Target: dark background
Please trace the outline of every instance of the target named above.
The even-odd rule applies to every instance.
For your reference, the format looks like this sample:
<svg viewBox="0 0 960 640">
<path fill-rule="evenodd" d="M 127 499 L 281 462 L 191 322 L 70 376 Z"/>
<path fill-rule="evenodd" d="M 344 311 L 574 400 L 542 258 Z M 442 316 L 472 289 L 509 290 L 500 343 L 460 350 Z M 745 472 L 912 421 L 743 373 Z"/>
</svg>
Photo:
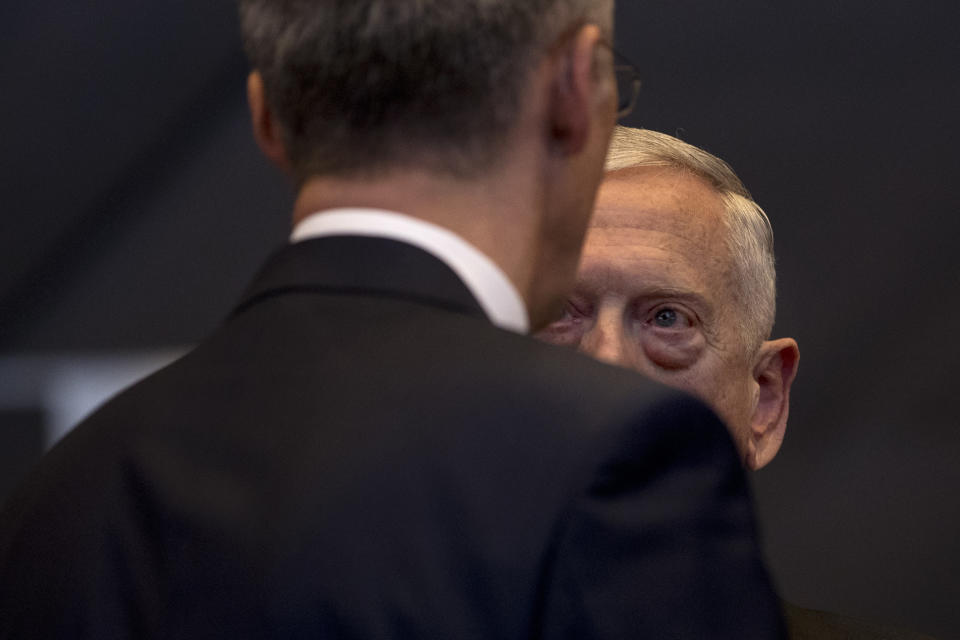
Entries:
<svg viewBox="0 0 960 640">
<path fill-rule="evenodd" d="M 645 81 L 640 103 L 627 124 L 658 129 L 708 149 L 730 162 L 771 217 L 777 237 L 780 296 L 776 335 L 797 337 L 802 357 L 786 441 L 779 457 L 754 479 L 771 564 L 785 597 L 803 606 L 832 610 L 925 631 L 943 638 L 960 638 L 960 441 L 954 389 L 960 354 L 955 335 L 960 319 L 960 271 L 954 258 L 960 223 L 956 180 L 960 3 L 943 1 L 811 1 L 789 5 L 764 1 L 620 0 L 617 47 L 638 65 Z M 37 0 L 0 7 L 1 148 L 0 159 L 0 253 L 0 357 L 142 349 L 193 344 L 221 319 L 263 257 L 286 236 L 291 196 L 285 183 L 257 154 L 248 131 L 243 86 L 246 65 L 240 53 L 232 0 Z M 6 452 L 31 450 L 38 416 L 30 411 L 5 412 Z"/>
</svg>

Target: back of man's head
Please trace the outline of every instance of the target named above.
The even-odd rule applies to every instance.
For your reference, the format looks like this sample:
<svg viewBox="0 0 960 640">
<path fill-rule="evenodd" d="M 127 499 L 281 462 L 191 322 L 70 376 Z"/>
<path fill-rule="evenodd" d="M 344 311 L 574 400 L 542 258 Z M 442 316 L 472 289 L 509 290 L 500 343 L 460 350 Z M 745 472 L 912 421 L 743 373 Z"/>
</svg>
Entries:
<svg viewBox="0 0 960 640">
<path fill-rule="evenodd" d="M 493 164 L 518 115 L 528 71 L 550 45 L 576 25 L 591 21 L 608 28 L 613 0 L 239 0 L 244 45 L 251 62 L 263 78 L 267 101 L 282 131 L 291 171 L 300 182 L 317 175 L 339 176 L 370 175 L 396 167 L 418 167 L 455 176 L 471 176 Z"/>
</svg>

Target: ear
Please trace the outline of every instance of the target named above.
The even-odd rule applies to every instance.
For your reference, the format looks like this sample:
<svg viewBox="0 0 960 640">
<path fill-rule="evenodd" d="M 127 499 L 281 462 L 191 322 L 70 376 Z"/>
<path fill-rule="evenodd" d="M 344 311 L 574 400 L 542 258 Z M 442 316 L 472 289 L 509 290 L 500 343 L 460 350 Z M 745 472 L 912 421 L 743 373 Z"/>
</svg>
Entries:
<svg viewBox="0 0 960 640">
<path fill-rule="evenodd" d="M 797 372 L 799 360 L 799 351 L 796 341 L 790 338 L 764 342 L 760 349 L 759 355 L 753 374 L 757 386 L 755 406 L 751 419 L 751 429 L 747 455 L 747 463 L 750 468 L 756 470 L 766 465 L 776 455 L 783 441 L 788 417 L 790 389 Z"/>
<path fill-rule="evenodd" d="M 556 64 L 553 68 L 548 112 L 550 131 L 555 148 L 564 155 L 575 155 L 583 150 L 589 140 L 592 126 L 598 108 L 615 109 L 612 96 L 612 80 L 600 72 L 597 62 L 598 48 L 603 44 L 602 33 L 598 25 L 588 24 L 579 28 L 571 38 L 563 43 L 556 53 Z"/>
<path fill-rule="evenodd" d="M 249 74 L 247 84 L 247 94 L 254 137 L 259 147 L 266 157 L 287 174 L 291 168 L 281 129 L 270 108 L 266 98 L 264 84 L 261 74 L 255 70 Z"/>
</svg>

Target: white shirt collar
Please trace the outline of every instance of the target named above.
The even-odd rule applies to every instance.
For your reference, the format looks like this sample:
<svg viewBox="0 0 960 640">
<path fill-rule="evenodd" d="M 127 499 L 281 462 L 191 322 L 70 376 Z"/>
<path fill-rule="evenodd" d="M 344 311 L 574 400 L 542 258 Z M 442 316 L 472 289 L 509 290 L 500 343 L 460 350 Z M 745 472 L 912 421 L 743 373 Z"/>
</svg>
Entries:
<svg viewBox="0 0 960 640">
<path fill-rule="evenodd" d="M 528 313 L 522 297 L 503 271 L 487 256 L 452 231 L 419 219 L 392 211 L 363 208 L 339 208 L 313 213 L 295 226 L 291 236 L 291 242 L 332 235 L 354 235 L 392 239 L 415 246 L 431 254 L 449 266 L 459 277 L 477 300 L 494 325 L 518 333 L 527 333 L 529 329 Z"/>
</svg>

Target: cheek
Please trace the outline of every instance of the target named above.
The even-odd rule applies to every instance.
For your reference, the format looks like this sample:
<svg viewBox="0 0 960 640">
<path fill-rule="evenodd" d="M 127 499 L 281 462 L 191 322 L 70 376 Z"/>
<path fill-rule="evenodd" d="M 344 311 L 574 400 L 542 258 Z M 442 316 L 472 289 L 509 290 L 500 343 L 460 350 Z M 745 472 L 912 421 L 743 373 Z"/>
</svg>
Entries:
<svg viewBox="0 0 960 640">
<path fill-rule="evenodd" d="M 721 368 L 710 376 L 711 384 L 704 387 L 701 397 L 706 401 L 726 424 L 739 448 L 743 449 L 750 436 L 750 425 L 752 410 L 752 396 L 750 386 L 750 377 L 746 372 L 729 370 Z"/>
<path fill-rule="evenodd" d="M 734 432 L 739 433 L 744 425 L 749 425 L 749 391 L 744 383 L 748 378 L 745 373 L 727 366 L 710 350 L 702 337 L 696 339 L 673 342 L 658 340 L 646 340 L 644 346 L 648 361 L 655 366 L 653 377 L 666 384 L 693 394 L 708 404 Z"/>
</svg>

